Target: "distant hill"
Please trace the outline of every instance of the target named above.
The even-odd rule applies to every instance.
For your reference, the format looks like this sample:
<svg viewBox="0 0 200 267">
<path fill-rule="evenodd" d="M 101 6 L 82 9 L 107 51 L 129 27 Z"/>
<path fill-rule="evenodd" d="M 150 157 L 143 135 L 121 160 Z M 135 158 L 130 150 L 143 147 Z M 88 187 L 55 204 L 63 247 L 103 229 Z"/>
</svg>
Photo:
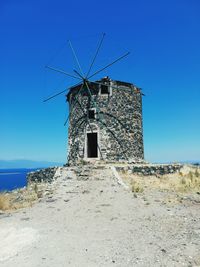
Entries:
<svg viewBox="0 0 200 267">
<path fill-rule="evenodd" d="M 200 161 L 198 160 L 188 160 L 186 161 L 182 161 L 179 163 L 187 164 L 200 165 Z"/>
<path fill-rule="evenodd" d="M 57 166 L 61 166 L 65 163 L 55 162 L 42 161 L 24 160 L 0 160 L 0 169 L 4 169 L 21 168 L 37 168 L 50 167 Z"/>
<path fill-rule="evenodd" d="M 200 165 L 200 160 L 187 160 L 183 161 L 152 161 L 154 162 L 148 161 L 149 163 L 162 164 L 171 164 L 175 163 L 184 164 L 189 164 Z"/>
</svg>

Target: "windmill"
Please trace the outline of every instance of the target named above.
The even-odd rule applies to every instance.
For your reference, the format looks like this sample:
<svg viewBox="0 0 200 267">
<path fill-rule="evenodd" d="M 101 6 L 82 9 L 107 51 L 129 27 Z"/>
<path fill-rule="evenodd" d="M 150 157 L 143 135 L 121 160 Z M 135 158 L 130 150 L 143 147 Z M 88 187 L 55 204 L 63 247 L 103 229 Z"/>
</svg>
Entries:
<svg viewBox="0 0 200 267">
<path fill-rule="evenodd" d="M 94 134 L 94 128 L 93 126 L 94 122 L 100 127 L 104 127 L 110 136 L 116 141 L 118 148 L 124 159 L 128 160 L 127 151 L 130 148 L 119 139 L 115 131 L 109 126 L 108 119 L 104 118 L 112 118 L 119 127 L 129 135 L 129 131 L 122 121 L 117 116 L 106 111 L 100 108 L 98 100 L 99 94 L 99 87 L 106 91 L 108 86 L 114 90 L 121 90 L 120 86 L 116 86 L 112 83 L 108 77 L 106 77 L 100 80 L 96 81 L 90 80 L 94 77 L 111 66 L 131 54 L 128 52 L 119 57 L 115 60 L 103 67 L 93 73 L 91 73 L 97 57 L 102 46 L 105 37 L 105 33 L 103 33 L 100 39 L 96 49 L 95 53 L 89 66 L 88 70 L 85 75 L 84 73 L 76 53 L 72 45 L 71 41 L 68 41 L 71 50 L 78 69 L 73 69 L 73 73 L 69 73 L 63 70 L 49 66 L 45 67 L 49 69 L 60 73 L 78 80 L 78 83 L 45 99 L 44 102 L 46 102 L 66 92 L 68 102 L 70 106 L 69 109 L 69 113 L 65 122 L 64 125 L 67 125 L 70 120 L 69 128 L 70 126 L 70 131 L 73 136 L 73 144 L 79 141 L 75 139 L 78 134 L 81 127 L 88 129 L 91 134 Z M 99 152 L 99 158 L 103 160 L 103 155 L 102 150 L 99 144 L 98 140 L 96 141 L 97 152 Z M 133 93 L 133 90 L 139 90 L 131 85 L 129 89 L 129 87 L 124 88 L 132 93 Z M 104 99 L 104 103 L 109 107 L 110 94 L 108 94 L 108 98 Z M 79 114 L 76 119 L 73 114 L 77 112 L 79 109 Z M 68 162 L 70 156 L 68 153 Z"/>
</svg>

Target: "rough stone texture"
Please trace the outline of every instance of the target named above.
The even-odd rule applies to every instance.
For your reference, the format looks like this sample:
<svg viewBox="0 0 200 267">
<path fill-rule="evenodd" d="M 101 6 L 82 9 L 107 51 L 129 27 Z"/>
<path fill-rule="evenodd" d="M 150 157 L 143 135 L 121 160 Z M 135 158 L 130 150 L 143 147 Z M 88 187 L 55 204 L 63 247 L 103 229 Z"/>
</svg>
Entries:
<svg viewBox="0 0 200 267">
<path fill-rule="evenodd" d="M 58 168 L 57 167 L 53 167 L 51 168 L 47 168 L 43 169 L 33 172 L 28 173 L 27 176 L 27 184 L 30 184 L 32 182 L 52 182 L 54 180 L 56 172 Z"/>
<path fill-rule="evenodd" d="M 104 161 L 140 161 L 144 159 L 143 142 L 142 109 L 142 94 L 139 88 L 138 88 L 132 84 L 118 81 L 115 81 L 108 78 L 103 78 L 98 83 L 110 85 L 109 90 L 110 94 L 103 95 L 99 93 L 99 84 L 90 83 L 89 87 L 92 93 L 92 98 L 88 97 L 89 94 L 86 86 L 78 86 L 71 89 L 67 96 L 70 107 L 70 113 L 68 137 L 68 163 L 71 165 L 78 163 L 82 160 L 87 159 L 86 150 L 87 145 L 86 140 L 87 132 L 98 132 L 98 158 Z M 89 108 L 96 108 L 96 115 L 95 119 L 88 119 L 87 112 Z"/>
<path fill-rule="evenodd" d="M 140 165 L 136 164 L 137 165 L 121 166 L 116 166 L 116 169 L 119 171 L 128 171 L 131 173 L 148 176 L 149 175 L 163 175 L 173 173 L 175 173 L 181 170 L 182 167 L 183 169 L 183 165 L 179 164 L 144 164 Z"/>
</svg>

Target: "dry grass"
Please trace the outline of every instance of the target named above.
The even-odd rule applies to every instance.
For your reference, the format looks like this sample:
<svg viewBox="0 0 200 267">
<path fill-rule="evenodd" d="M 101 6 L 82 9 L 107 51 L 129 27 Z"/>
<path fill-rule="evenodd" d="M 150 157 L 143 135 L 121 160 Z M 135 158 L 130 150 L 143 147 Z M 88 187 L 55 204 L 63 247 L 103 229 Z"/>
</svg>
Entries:
<svg viewBox="0 0 200 267">
<path fill-rule="evenodd" d="M 184 192 L 191 191 L 200 191 L 200 172 L 197 170 L 195 170 L 195 172 L 190 171 L 187 175 L 182 175 L 184 174 L 180 173 L 180 177 L 177 189 L 180 191 Z"/>
<path fill-rule="evenodd" d="M 34 202 L 43 196 L 43 192 L 39 187 L 37 184 L 32 184 L 31 187 L 28 187 L 24 189 L 21 189 L 9 192 L 0 193 L 0 210 L 5 211 L 10 211 L 32 206 Z"/>
<path fill-rule="evenodd" d="M 165 191 L 169 191 L 178 193 L 199 192 L 200 192 L 200 169 L 198 168 L 191 168 L 189 171 L 185 172 L 181 172 L 173 174 L 164 175 L 159 177 L 153 176 L 139 176 L 134 174 L 130 174 L 123 172 L 120 174 L 126 183 L 130 185 L 132 192 L 137 192 L 139 193 L 146 189 L 157 189 Z"/>
<path fill-rule="evenodd" d="M 1 193 L 0 196 L 0 210 L 6 211 L 9 210 L 9 211 L 32 206 L 33 203 L 38 199 L 36 194 L 32 194 L 28 197 L 20 195 L 18 196 L 12 194 L 14 193 Z"/>
<path fill-rule="evenodd" d="M 131 183 L 131 191 L 135 193 L 142 193 L 144 190 L 143 186 L 139 183 L 136 181 L 132 180 Z"/>
<path fill-rule="evenodd" d="M 1 193 L 0 196 L 0 210 L 4 210 L 3 211 L 10 209 L 10 199 L 9 195 L 8 195 L 5 193 Z"/>
</svg>

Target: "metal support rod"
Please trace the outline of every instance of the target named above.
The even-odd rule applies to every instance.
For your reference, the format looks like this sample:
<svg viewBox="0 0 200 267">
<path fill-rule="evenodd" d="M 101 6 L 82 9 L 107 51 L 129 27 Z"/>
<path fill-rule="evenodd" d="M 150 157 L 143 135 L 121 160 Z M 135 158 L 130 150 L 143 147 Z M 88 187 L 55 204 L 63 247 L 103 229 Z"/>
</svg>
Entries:
<svg viewBox="0 0 200 267">
<path fill-rule="evenodd" d="M 81 120 L 80 124 L 79 124 L 77 128 L 76 126 L 76 129 L 74 133 L 74 135 L 75 137 L 78 131 L 82 125 L 82 124 L 86 123 L 85 120 Z M 68 152 L 67 161 L 68 163 L 69 160 L 69 154 Z M 85 116 L 80 117 L 84 119 Z M 73 131 L 73 130 L 72 129 L 72 131 Z"/>
<path fill-rule="evenodd" d="M 68 116 L 64 124 L 64 127 L 66 125 L 69 119 L 71 114 L 76 102 L 77 102 L 76 98 L 75 101 L 73 105 L 73 106 L 70 107 L 69 115 Z M 76 97 L 77 99 L 82 90 L 83 86 L 83 85 L 82 83 L 81 87 L 77 93 Z"/>
<path fill-rule="evenodd" d="M 74 69 L 73 71 L 84 81 L 85 78 L 77 71 Z"/>
<path fill-rule="evenodd" d="M 88 83 L 89 82 L 85 81 L 85 84 L 90 97 L 92 100 L 92 95 L 90 89 L 88 85 Z"/>
<path fill-rule="evenodd" d="M 97 47 L 97 49 L 93 59 L 91 63 L 88 71 L 86 75 L 86 80 L 87 78 L 88 77 L 93 66 L 97 56 L 102 45 L 104 37 L 105 37 L 105 33 L 104 32 Z"/>
<path fill-rule="evenodd" d="M 82 75 L 83 77 L 84 75 L 84 73 L 83 72 L 80 64 L 77 56 L 74 49 L 70 40 L 68 40 L 69 45 L 71 49 L 76 62 L 80 71 Z"/>
<path fill-rule="evenodd" d="M 128 134 L 129 132 L 126 128 L 124 124 L 115 116 L 110 114 L 109 113 L 100 111 L 100 114 L 106 115 L 113 118 L 121 125 L 124 130 L 125 128 L 125 130 Z"/>
<path fill-rule="evenodd" d="M 85 118 L 85 114 L 79 118 L 75 121 L 72 123 L 75 125 L 79 122 Z M 79 130 L 78 126 L 77 128 L 76 126 L 76 130 Z"/>
<path fill-rule="evenodd" d="M 119 58 L 115 60 L 109 64 L 107 65 L 103 68 L 97 71 L 87 78 L 89 79 L 97 74 L 101 72 L 107 68 L 114 64 L 118 61 L 122 59 L 130 54 L 130 52 L 128 52 Z"/>
<path fill-rule="evenodd" d="M 89 94 L 90 96 L 90 100 L 92 100 L 92 102 L 94 105 L 96 109 L 97 113 L 98 115 L 99 113 L 99 109 L 96 104 L 96 101 L 93 100 L 92 95 L 90 89 L 88 85 L 88 81 L 85 81 L 86 86 Z"/>
<path fill-rule="evenodd" d="M 67 75 L 67 76 L 75 78 L 80 80 L 82 79 L 78 77 L 68 73 L 62 70 L 48 66 L 44 66 L 47 68 L 60 73 Z"/>
<path fill-rule="evenodd" d="M 75 85 L 70 87 L 66 89 L 51 96 L 43 100 L 43 102 L 45 102 L 63 93 L 70 90 L 72 88 L 79 85 L 81 83 L 79 83 L 75 84 Z"/>
<path fill-rule="evenodd" d="M 122 146 L 120 141 L 119 140 L 113 132 L 113 131 L 110 130 L 107 125 L 103 122 L 101 122 L 103 121 L 99 119 L 100 123 L 106 127 L 107 129 L 113 136 L 117 141 L 120 146 L 120 148 L 123 148 L 123 146 Z M 128 160 L 127 155 L 126 157 L 125 151 L 121 149 L 122 151 L 122 153 L 124 153 L 127 160 Z"/>
<path fill-rule="evenodd" d="M 46 102 L 51 99 L 65 92 L 66 92 L 67 89 L 64 90 L 50 97 L 43 100 L 43 102 Z"/>
<path fill-rule="evenodd" d="M 88 114 L 86 113 L 85 112 L 82 106 L 78 100 L 77 98 L 77 102 L 82 110 L 83 114 L 85 114 L 87 117 L 87 122 L 90 128 L 91 132 L 92 134 L 93 132 L 93 131 L 88 118 Z M 97 141 L 97 146 L 101 156 L 101 159 L 102 157 L 103 159 L 101 150 L 98 143 Z"/>
</svg>

